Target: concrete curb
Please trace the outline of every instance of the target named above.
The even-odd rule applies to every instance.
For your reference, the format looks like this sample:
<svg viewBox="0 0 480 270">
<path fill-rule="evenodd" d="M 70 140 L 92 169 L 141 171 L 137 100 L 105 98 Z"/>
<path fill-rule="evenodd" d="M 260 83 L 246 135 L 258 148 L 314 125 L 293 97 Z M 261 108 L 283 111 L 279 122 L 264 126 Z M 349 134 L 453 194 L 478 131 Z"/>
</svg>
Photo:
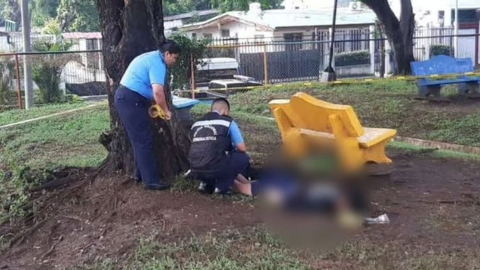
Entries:
<svg viewBox="0 0 480 270">
<path fill-rule="evenodd" d="M 406 143 L 421 147 L 432 148 L 440 150 L 446 150 L 450 151 L 466 153 L 469 154 L 480 155 L 480 148 L 478 147 L 474 147 L 455 144 L 452 144 L 443 142 L 424 140 L 420 139 L 412 138 L 397 136 L 393 141 Z"/>
</svg>

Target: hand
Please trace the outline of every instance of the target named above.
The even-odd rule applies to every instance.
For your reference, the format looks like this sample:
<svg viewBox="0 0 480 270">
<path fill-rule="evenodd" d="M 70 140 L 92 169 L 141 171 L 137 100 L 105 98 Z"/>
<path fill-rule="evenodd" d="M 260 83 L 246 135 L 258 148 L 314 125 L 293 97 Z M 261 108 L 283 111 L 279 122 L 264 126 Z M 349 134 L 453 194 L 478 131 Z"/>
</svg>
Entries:
<svg viewBox="0 0 480 270">
<path fill-rule="evenodd" d="M 165 117 L 166 119 L 164 120 L 170 120 L 172 115 L 171 111 L 168 110 L 163 113 L 165 113 Z"/>
</svg>

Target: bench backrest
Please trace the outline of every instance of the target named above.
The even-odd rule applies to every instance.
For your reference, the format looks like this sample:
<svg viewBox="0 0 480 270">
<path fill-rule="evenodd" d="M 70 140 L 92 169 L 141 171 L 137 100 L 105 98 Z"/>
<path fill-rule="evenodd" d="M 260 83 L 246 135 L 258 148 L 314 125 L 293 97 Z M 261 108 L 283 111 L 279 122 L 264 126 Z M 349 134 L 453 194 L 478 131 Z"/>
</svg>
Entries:
<svg viewBox="0 0 480 270">
<path fill-rule="evenodd" d="M 364 134 L 363 128 L 356 114 L 351 106 L 347 105 L 340 105 L 334 104 L 320 100 L 301 92 L 299 92 L 292 97 L 289 104 L 291 112 L 297 116 L 295 120 L 292 119 L 293 125 L 298 128 L 306 129 L 328 133 L 333 133 L 329 121 L 329 116 L 335 114 L 339 116 L 348 135 L 352 137 L 358 137 Z"/>
<path fill-rule="evenodd" d="M 418 76 L 442 75 L 453 74 L 459 74 L 469 72 L 473 72 L 474 68 L 471 58 L 458 58 L 458 59 L 444 55 L 438 55 L 428 60 L 415 62 L 410 63 L 413 75 Z"/>
</svg>

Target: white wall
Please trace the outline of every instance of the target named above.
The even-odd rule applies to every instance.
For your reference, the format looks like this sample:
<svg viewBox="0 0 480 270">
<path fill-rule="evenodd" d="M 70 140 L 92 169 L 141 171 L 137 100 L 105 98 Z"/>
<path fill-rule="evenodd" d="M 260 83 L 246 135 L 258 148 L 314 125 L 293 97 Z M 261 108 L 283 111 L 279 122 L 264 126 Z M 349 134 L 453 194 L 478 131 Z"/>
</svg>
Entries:
<svg viewBox="0 0 480 270">
<path fill-rule="evenodd" d="M 452 21 L 451 10 L 455 9 L 456 4 L 456 0 L 412 0 L 412 4 L 416 19 L 418 24 L 424 26 L 428 23 L 434 26 L 438 26 L 438 11 L 444 11 L 445 13 L 444 18 L 445 26 L 449 26 L 451 21 Z M 480 9 L 480 0 L 458 0 L 458 5 L 459 9 Z M 391 6 L 393 10 L 397 17 L 400 15 L 401 7 L 401 0 L 389 0 Z M 427 15 L 424 14 L 427 12 L 431 13 Z"/>
<path fill-rule="evenodd" d="M 214 26 L 202 29 L 191 31 L 187 31 L 188 35 L 192 36 L 193 33 L 196 33 L 197 37 L 200 38 L 204 37 L 205 34 L 211 34 L 212 38 L 217 39 L 222 38 L 221 34 L 221 30 L 230 30 L 230 38 L 249 39 L 254 39 L 256 35 L 262 35 L 266 38 L 272 38 L 274 32 L 270 31 L 265 31 L 257 29 L 253 26 L 237 22 L 230 22 L 230 23 L 222 25 L 219 27 Z"/>
<path fill-rule="evenodd" d="M 182 20 L 178 19 L 180 20 L 165 21 L 164 24 L 164 28 L 167 29 L 171 29 L 175 27 L 179 27 L 183 25 L 183 24 Z"/>
<path fill-rule="evenodd" d="M 334 5 L 334 0 L 286 0 L 283 2 L 283 6 L 288 10 L 293 10 L 298 8 L 299 9 L 309 10 L 328 9 L 333 9 Z"/>
<path fill-rule="evenodd" d="M 12 48 L 10 44 L 8 44 L 8 40 L 7 36 L 0 36 L 0 52 L 8 52 L 12 51 Z"/>
</svg>

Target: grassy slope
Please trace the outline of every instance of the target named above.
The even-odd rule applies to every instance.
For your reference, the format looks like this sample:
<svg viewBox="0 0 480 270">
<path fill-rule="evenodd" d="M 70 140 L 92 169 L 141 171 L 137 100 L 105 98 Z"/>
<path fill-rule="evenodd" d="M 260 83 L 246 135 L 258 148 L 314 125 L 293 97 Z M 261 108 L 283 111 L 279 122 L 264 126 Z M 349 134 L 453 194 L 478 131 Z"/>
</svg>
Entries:
<svg viewBox="0 0 480 270">
<path fill-rule="evenodd" d="M 98 142 L 98 138 L 101 132 L 109 128 L 109 118 L 107 105 L 103 105 L 71 114 L 60 116 L 0 130 L 0 200 L 4 204 L 13 200 L 18 205 L 27 200 L 27 195 L 24 190 L 45 180 L 42 171 L 68 166 L 79 167 L 97 166 L 106 156 L 106 151 Z M 0 219 L 6 215 L 3 207 L 0 211 Z M 11 210 L 15 212 L 15 205 Z M 25 179 L 28 172 L 28 179 Z"/>
<path fill-rule="evenodd" d="M 76 102 L 72 103 L 68 103 L 52 105 L 48 105 L 39 107 L 35 107 L 29 110 L 11 110 L 0 112 L 0 126 L 1 126 L 21 121 L 39 117 L 44 116 L 51 114 L 81 107 L 86 105 L 82 102 Z"/>
</svg>

